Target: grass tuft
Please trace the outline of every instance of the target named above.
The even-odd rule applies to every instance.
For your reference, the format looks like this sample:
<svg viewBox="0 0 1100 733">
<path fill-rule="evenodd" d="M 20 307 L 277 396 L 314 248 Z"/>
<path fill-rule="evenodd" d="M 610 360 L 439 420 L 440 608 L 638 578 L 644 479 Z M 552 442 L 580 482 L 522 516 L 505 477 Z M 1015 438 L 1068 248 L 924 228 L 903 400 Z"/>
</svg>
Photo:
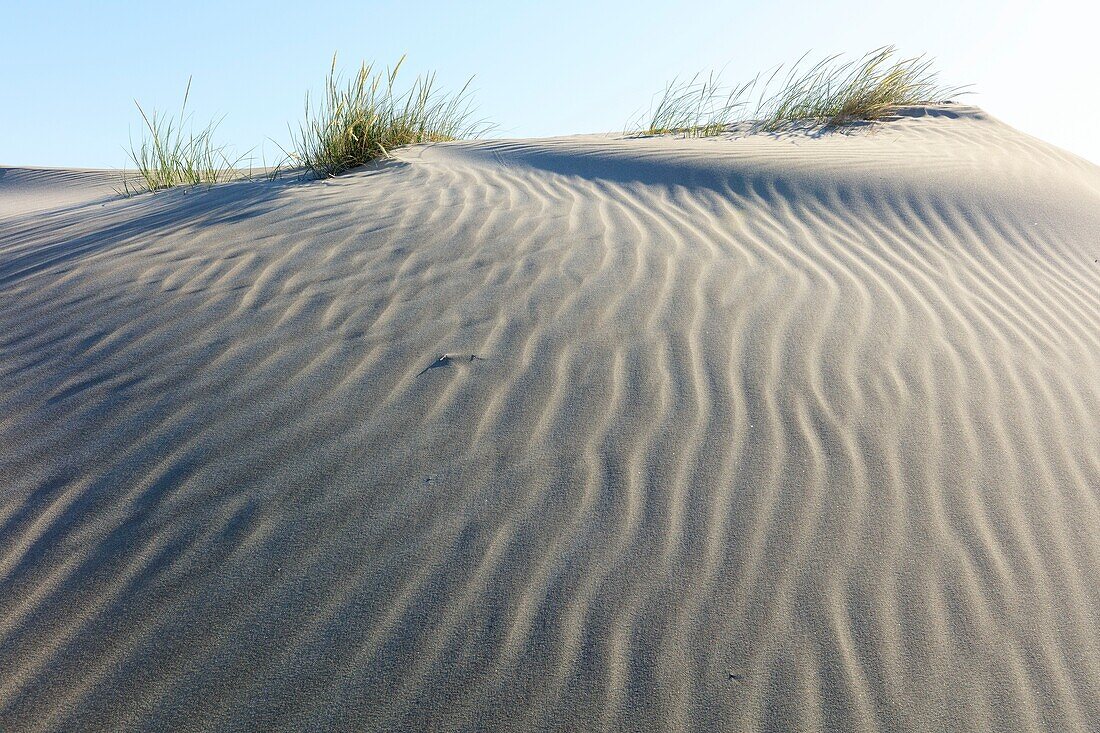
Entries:
<svg viewBox="0 0 1100 733">
<path fill-rule="evenodd" d="M 290 157 L 318 178 L 330 177 L 389 155 L 397 147 L 416 143 L 445 141 L 478 136 L 486 128 L 483 123 L 473 121 L 469 88 L 472 78 L 457 93 L 449 94 L 436 90 L 434 73 L 417 77 L 409 88 L 403 92 L 396 89 L 396 79 L 405 57 L 385 72 L 376 71 L 373 64 L 363 63 L 355 75 L 344 84 L 337 73 L 335 54 L 322 97 L 314 106 L 307 94 L 305 116 L 297 135 L 292 134 L 293 150 Z"/>
<path fill-rule="evenodd" d="M 176 118 L 154 110 L 148 115 L 139 102 L 135 102 L 144 124 L 144 134 L 139 146 L 135 146 L 132 139 L 127 152 L 138 174 L 137 182 L 123 173 L 120 193 L 127 196 L 146 191 L 154 191 L 185 185 L 213 184 L 247 176 L 237 169 L 247 154 L 234 159 L 228 158 L 226 146 L 215 144 L 214 137 L 220 120 L 212 120 L 207 126 L 196 132 L 186 111 L 191 83 L 189 78 L 179 114 Z"/>
<path fill-rule="evenodd" d="M 648 121 L 640 127 L 640 134 L 655 135 L 675 133 L 693 137 L 704 137 L 718 134 L 735 122 L 746 103 L 746 97 L 756 82 L 751 82 L 729 89 L 722 88 L 717 75 L 711 72 L 704 79 L 700 73 L 687 80 L 675 79 L 667 85 L 648 115 Z"/>
<path fill-rule="evenodd" d="M 938 81 L 938 73 L 932 67 L 933 60 L 921 56 L 896 60 L 894 46 L 886 46 L 875 50 L 854 61 L 841 62 L 838 56 L 829 57 L 802 71 L 799 63 L 793 66 L 782 87 L 768 102 L 760 121 L 763 130 L 774 130 L 793 122 L 810 121 L 836 126 L 862 121 L 880 120 L 901 106 L 947 102 L 958 96 L 963 88 L 942 86 Z"/>
<path fill-rule="evenodd" d="M 775 93 L 769 93 L 782 67 L 776 68 L 761 87 L 754 113 L 744 114 L 761 77 L 725 90 L 713 73 L 700 83 L 700 74 L 685 83 L 673 82 L 667 86 L 650 113 L 648 123 L 635 126 L 637 135 L 678 133 L 690 136 L 711 136 L 720 134 L 735 124 L 747 122 L 764 131 L 774 131 L 793 124 L 804 123 L 835 126 L 882 119 L 901 106 L 947 102 L 955 99 L 965 88 L 941 86 L 932 60 L 921 56 L 897 59 L 895 46 L 884 46 L 852 61 L 842 61 L 840 56 L 830 56 L 808 67 L 803 66 L 805 56 L 793 65 Z"/>
</svg>

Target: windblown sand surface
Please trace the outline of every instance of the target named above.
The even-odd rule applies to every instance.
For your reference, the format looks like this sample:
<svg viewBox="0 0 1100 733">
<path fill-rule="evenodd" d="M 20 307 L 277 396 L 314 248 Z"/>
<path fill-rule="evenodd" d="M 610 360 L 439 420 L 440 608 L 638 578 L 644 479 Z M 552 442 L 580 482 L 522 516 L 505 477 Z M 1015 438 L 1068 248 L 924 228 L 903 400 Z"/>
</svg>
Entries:
<svg viewBox="0 0 1100 733">
<path fill-rule="evenodd" d="M 404 149 L 393 163 L 323 183 L 246 183 L 118 200 L 105 173 L 4 169 L 0 186 L 0 730 L 462 730 L 783 731 L 1100 730 L 1100 169 L 1012 130 L 972 107 L 919 108 L 870 130 L 704 140 L 581 138 L 448 144 Z"/>
</svg>

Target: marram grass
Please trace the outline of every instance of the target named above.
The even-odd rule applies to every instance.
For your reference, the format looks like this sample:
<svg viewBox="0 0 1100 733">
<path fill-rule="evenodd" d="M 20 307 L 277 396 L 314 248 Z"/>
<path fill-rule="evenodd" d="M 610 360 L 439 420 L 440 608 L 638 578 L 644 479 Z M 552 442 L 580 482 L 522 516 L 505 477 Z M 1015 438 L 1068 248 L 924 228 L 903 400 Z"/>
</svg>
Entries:
<svg viewBox="0 0 1100 733">
<path fill-rule="evenodd" d="M 896 60 L 894 46 L 886 46 L 871 52 L 856 61 L 840 62 L 838 56 L 828 57 L 802 72 L 795 64 L 778 93 L 771 97 L 760 120 L 764 130 L 775 130 L 791 122 L 810 121 L 836 126 L 853 122 L 879 120 L 902 106 L 946 102 L 956 98 L 963 89 L 941 85 L 931 60 L 921 56 Z"/>
<path fill-rule="evenodd" d="M 482 121 L 473 121 L 469 81 L 456 93 L 446 93 L 436 89 L 435 74 L 419 75 L 404 92 L 395 86 L 404 57 L 390 70 L 376 72 L 373 64 L 363 63 L 357 74 L 344 84 L 337 74 L 335 54 L 322 96 L 315 105 L 307 93 L 305 117 L 296 135 L 292 130 L 291 151 L 273 167 L 264 166 L 265 178 L 274 179 L 288 163 L 300 165 L 317 178 L 333 176 L 390 154 L 395 148 L 415 143 L 444 141 L 477 136 L 489 127 Z M 189 78 L 178 117 L 154 111 L 149 113 L 135 100 L 143 122 L 143 135 L 139 145 L 132 141 L 127 151 L 137 175 L 123 175 L 119 193 L 129 196 L 142 191 L 155 191 L 183 185 L 211 184 L 252 177 L 252 170 L 239 167 L 248 154 L 231 159 L 226 146 L 215 143 L 219 119 L 196 131 L 191 125 L 187 111 L 191 82 Z"/>
<path fill-rule="evenodd" d="M 127 196 L 144 191 L 153 191 L 186 185 L 211 184 L 248 176 L 237 168 L 245 156 L 230 159 L 226 146 L 215 144 L 214 137 L 220 120 L 211 121 L 207 126 L 196 132 L 186 111 L 191 83 L 189 78 L 178 117 L 165 115 L 155 110 L 149 113 L 135 100 L 144 125 L 142 140 L 138 146 L 131 142 L 127 153 L 137 173 L 137 178 L 123 173 L 120 192 Z"/>
<path fill-rule="evenodd" d="M 336 59 L 334 55 L 323 94 L 315 105 L 307 94 L 305 117 L 294 140 L 290 158 L 319 178 L 333 176 L 375 160 L 387 157 L 397 147 L 417 143 L 446 141 L 477 136 L 486 126 L 473 120 L 468 81 L 456 94 L 436 90 L 434 73 L 417 77 L 406 90 L 400 92 L 395 84 L 405 56 L 391 69 L 376 72 L 374 65 L 364 62 L 357 73 L 346 82 L 342 82 L 336 71 Z"/>
<path fill-rule="evenodd" d="M 836 126 L 882 119 L 901 106 L 947 102 L 955 99 L 964 88 L 940 85 L 932 60 L 922 56 L 898 59 L 894 46 L 884 46 L 852 61 L 842 61 L 840 56 L 830 56 L 808 67 L 803 66 L 805 56 L 792 66 L 775 91 L 771 91 L 781 69 L 777 68 L 761 86 L 760 75 L 746 83 L 725 90 L 713 74 L 700 83 L 698 76 L 685 83 L 674 82 L 665 87 L 645 122 L 635 126 L 636 134 L 650 135 L 676 133 L 692 136 L 708 136 L 720 134 L 736 123 L 751 123 L 761 131 L 775 131 L 794 124 L 814 124 Z M 757 96 L 754 112 L 746 114 L 751 96 Z"/>
<path fill-rule="evenodd" d="M 882 119 L 901 106 L 952 101 L 963 89 L 941 85 L 931 60 L 922 56 L 898 59 L 894 46 L 884 46 L 850 62 L 833 55 L 805 68 L 800 58 L 783 78 L 777 67 L 761 85 L 761 75 L 734 87 L 723 87 L 717 74 L 675 80 L 666 86 L 645 118 L 633 127 L 634 134 L 655 135 L 674 133 L 692 137 L 715 136 L 746 122 L 755 130 L 774 131 L 800 124 L 835 126 Z M 384 72 L 365 62 L 346 83 L 337 75 L 335 54 L 322 94 L 315 104 L 307 93 L 304 119 L 292 137 L 291 151 L 273 169 L 265 167 L 267 178 L 275 178 L 286 163 L 297 164 L 318 179 L 333 176 L 390 155 L 393 150 L 404 145 L 477 137 L 489 127 L 482 121 L 473 121 L 469 80 L 456 94 L 438 90 L 434 73 L 418 76 L 402 92 L 396 84 L 405 56 Z M 123 176 L 121 192 L 126 195 L 184 185 L 211 184 L 253 176 L 239 167 L 248 154 L 233 158 L 214 140 L 220 119 L 195 132 L 186 111 L 191 83 L 189 79 L 178 117 L 153 112 L 149 114 L 135 101 L 144 124 L 143 138 L 137 147 L 131 142 L 128 152 L 138 176 Z M 778 77 L 781 81 L 776 92 L 771 90 Z"/>
<path fill-rule="evenodd" d="M 687 80 L 675 79 L 667 85 L 649 114 L 647 123 L 642 126 L 642 133 L 650 135 L 677 133 L 693 137 L 717 135 L 736 121 L 746 102 L 745 97 L 752 87 L 753 82 L 729 89 L 723 89 L 719 84 L 719 77 L 712 72 L 704 78 L 700 73 Z"/>
</svg>

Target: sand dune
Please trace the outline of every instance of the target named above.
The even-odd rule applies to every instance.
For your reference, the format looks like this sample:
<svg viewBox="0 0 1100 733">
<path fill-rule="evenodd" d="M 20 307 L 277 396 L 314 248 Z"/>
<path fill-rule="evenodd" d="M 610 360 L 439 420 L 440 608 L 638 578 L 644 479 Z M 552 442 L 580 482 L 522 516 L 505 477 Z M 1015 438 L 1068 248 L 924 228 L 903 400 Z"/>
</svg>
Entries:
<svg viewBox="0 0 1100 733">
<path fill-rule="evenodd" d="M 965 106 L 918 108 L 867 130 L 697 140 L 584 137 L 452 143 L 403 149 L 393 162 L 322 183 L 246 183 L 121 199 L 107 194 L 105 173 L 5 169 L 0 185 L 0 730 L 451 730 L 777 731 L 1100 730 L 1100 170 Z"/>
</svg>

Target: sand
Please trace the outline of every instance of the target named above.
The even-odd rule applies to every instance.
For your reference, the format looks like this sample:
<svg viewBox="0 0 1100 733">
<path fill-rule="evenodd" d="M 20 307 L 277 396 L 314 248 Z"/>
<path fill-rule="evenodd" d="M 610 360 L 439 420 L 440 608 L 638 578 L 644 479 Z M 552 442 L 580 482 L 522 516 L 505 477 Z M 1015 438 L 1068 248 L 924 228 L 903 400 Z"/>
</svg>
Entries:
<svg viewBox="0 0 1100 733">
<path fill-rule="evenodd" d="M 1100 731 L 1100 168 L 1017 132 L 972 106 L 906 109 L 897 119 L 849 132 L 626 140 L 608 135 L 406 147 L 390 162 L 328 181 L 232 184 L 119 199 L 106 172 L 4 170 L 0 179 L 0 731 L 149 730 Z"/>
</svg>

